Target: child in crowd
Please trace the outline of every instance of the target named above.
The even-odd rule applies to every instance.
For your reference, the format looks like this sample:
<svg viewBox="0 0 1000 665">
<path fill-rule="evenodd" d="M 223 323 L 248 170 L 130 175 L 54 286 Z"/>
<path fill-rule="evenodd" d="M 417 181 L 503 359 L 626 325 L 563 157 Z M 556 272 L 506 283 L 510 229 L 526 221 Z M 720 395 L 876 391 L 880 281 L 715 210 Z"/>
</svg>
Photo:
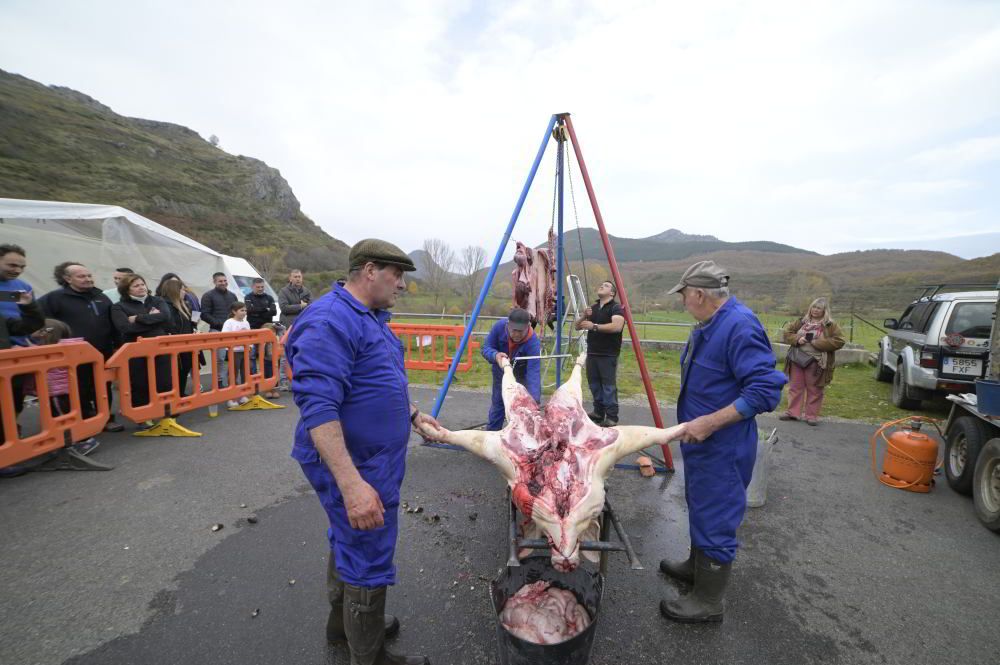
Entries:
<svg viewBox="0 0 1000 665">
<path fill-rule="evenodd" d="M 67 367 L 59 367 L 47 370 L 46 383 L 53 415 L 63 415 L 69 412 L 71 408 L 69 371 Z M 30 335 L 29 340 L 32 345 L 44 345 L 83 341 L 83 338 L 70 338 L 70 328 L 61 321 L 53 319 L 45 319 L 44 326 Z M 97 439 L 91 437 L 71 445 L 70 449 L 82 455 L 88 454 L 98 447 L 99 443 Z M 37 386 L 33 386 L 25 392 L 37 395 Z"/>
<path fill-rule="evenodd" d="M 222 327 L 222 332 L 236 332 L 251 329 L 249 323 L 246 319 L 247 311 L 244 303 L 238 301 L 230 304 L 230 318 L 225 321 Z M 233 377 L 236 384 L 245 383 L 244 362 L 244 349 L 242 345 L 232 347 L 232 356 L 230 364 L 233 368 Z M 229 400 L 226 405 L 231 408 L 245 403 L 250 400 L 245 395 L 238 400 Z"/>
</svg>

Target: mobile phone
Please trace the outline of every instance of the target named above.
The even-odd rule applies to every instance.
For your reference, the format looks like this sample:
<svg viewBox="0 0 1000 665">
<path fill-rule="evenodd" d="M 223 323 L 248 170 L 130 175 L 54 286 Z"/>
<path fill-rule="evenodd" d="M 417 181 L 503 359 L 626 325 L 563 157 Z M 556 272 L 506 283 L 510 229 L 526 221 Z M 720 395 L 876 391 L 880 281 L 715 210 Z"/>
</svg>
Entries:
<svg viewBox="0 0 1000 665">
<path fill-rule="evenodd" d="M 21 297 L 24 291 L 0 291 L 0 301 L 5 302 L 17 302 Z"/>
<path fill-rule="evenodd" d="M 810 332 L 806 332 L 805 338 L 807 342 L 811 342 L 812 341 L 814 337 L 814 333 Z"/>
</svg>

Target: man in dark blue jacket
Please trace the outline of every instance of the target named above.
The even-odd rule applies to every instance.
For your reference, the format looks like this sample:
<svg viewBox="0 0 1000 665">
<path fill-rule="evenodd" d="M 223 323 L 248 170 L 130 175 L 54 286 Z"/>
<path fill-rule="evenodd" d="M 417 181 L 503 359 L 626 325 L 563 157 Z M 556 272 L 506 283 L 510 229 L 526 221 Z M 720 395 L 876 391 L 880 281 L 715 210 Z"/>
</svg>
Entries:
<svg viewBox="0 0 1000 665">
<path fill-rule="evenodd" d="M 520 308 L 514 308 L 506 319 L 502 319 L 494 324 L 481 350 L 482 355 L 491 365 L 493 379 L 492 388 L 492 401 L 488 419 L 487 430 L 496 431 L 503 429 L 505 414 L 502 393 L 503 372 L 499 361 L 504 357 L 508 358 L 513 365 L 515 379 L 526 388 L 537 403 L 541 403 L 541 361 L 537 358 L 541 353 L 541 345 L 531 326 L 528 312 Z M 515 362 L 521 356 L 536 356 L 536 359 Z"/>
<path fill-rule="evenodd" d="M 399 621 L 384 614 L 387 587 L 395 583 L 396 571 L 393 561 L 398 531 L 398 512 L 410 427 L 421 422 L 436 423 L 410 403 L 402 344 L 388 327 L 389 310 L 405 287 L 403 272 L 416 270 L 410 258 L 395 245 L 372 238 L 358 242 L 349 253 L 350 276 L 345 286 L 337 285 L 299 314 L 285 347 L 293 373 L 293 397 L 301 412 L 292 453 L 316 492 L 329 518 L 330 555 L 327 580 L 330 609 L 326 633 L 330 642 L 348 641 L 352 663 L 365 665 L 396 663 L 418 665 L 429 662 L 426 658 L 394 655 L 384 648 L 384 639 L 399 630 Z"/>
<path fill-rule="evenodd" d="M 723 598 L 738 545 L 736 534 L 746 508 L 746 491 L 754 466 L 758 436 L 755 415 L 776 409 L 787 377 L 775 368 L 776 360 L 766 333 L 754 313 L 728 293 L 729 275 L 712 261 L 701 261 L 691 266 L 670 293 L 679 293 L 687 311 L 697 320 L 681 356 L 681 386 L 678 401 L 678 421 L 688 426 L 681 446 L 692 549 L 686 562 L 661 561 L 660 568 L 666 575 L 694 584 L 690 593 L 660 602 L 661 613 L 672 620 L 691 623 L 723 621 Z"/>
</svg>

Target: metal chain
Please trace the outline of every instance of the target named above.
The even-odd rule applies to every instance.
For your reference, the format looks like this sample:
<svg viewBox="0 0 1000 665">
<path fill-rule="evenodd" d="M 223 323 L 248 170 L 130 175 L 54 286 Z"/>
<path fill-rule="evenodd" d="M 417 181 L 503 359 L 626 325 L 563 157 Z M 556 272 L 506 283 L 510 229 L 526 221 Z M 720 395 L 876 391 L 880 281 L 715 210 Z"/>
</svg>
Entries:
<svg viewBox="0 0 1000 665">
<path fill-rule="evenodd" d="M 567 149 L 567 157 L 565 161 L 567 173 L 567 177 L 571 194 L 571 198 L 578 239 L 580 250 L 580 257 L 586 297 L 590 297 L 589 285 L 587 277 L 586 266 L 582 241 L 582 234 L 579 221 L 575 196 L 571 166 L 571 161 L 569 158 L 569 152 Z"/>
</svg>

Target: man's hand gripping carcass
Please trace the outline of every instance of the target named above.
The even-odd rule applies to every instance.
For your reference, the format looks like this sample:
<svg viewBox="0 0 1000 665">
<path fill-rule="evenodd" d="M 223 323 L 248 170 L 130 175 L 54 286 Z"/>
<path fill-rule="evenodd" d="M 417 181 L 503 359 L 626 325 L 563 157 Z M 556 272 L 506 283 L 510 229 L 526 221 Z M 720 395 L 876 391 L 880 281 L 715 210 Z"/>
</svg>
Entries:
<svg viewBox="0 0 1000 665">
<path fill-rule="evenodd" d="M 581 353 L 569 379 L 559 387 L 543 411 L 516 380 L 509 362 L 502 362 L 504 372 L 502 390 L 507 419 L 507 426 L 499 432 L 472 430 L 452 431 L 427 423 L 419 424 L 420 432 L 428 439 L 457 445 L 493 463 L 510 484 L 514 501 L 523 514 L 530 518 L 536 531 L 544 533 L 550 544 L 553 566 L 558 570 L 573 570 L 579 562 L 581 540 L 597 540 L 599 536 L 599 517 L 605 502 L 604 482 L 617 460 L 652 445 L 663 444 L 683 436 L 685 425 L 663 429 L 639 426 L 599 427 L 588 418 L 582 403 L 581 370 L 586 355 Z M 525 537 L 537 537 L 540 533 L 525 533 Z M 597 553 L 587 552 L 588 557 Z"/>
</svg>

